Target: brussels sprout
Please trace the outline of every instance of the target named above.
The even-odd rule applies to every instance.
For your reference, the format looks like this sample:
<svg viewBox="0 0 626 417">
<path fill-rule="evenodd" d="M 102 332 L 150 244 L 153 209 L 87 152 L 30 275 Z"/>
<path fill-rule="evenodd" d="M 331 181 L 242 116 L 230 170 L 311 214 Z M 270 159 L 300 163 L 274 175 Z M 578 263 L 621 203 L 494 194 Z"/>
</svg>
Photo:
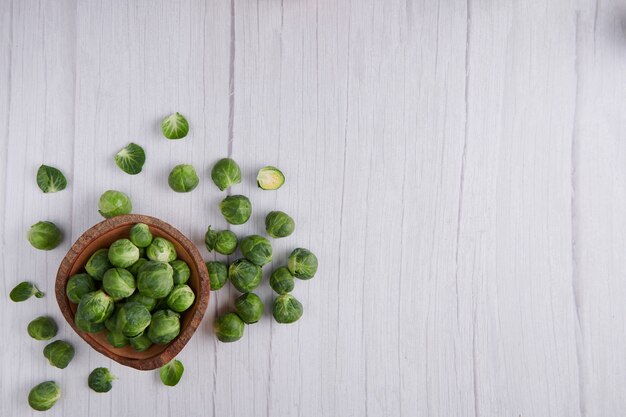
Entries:
<svg viewBox="0 0 626 417">
<path fill-rule="evenodd" d="M 214 330 L 218 340 L 225 343 L 237 341 L 243 337 L 245 324 L 241 318 L 236 313 L 228 313 L 214 321 Z"/>
<path fill-rule="evenodd" d="M 315 255 L 307 249 L 300 248 L 296 248 L 290 255 L 288 259 L 288 267 L 290 271 L 296 278 L 303 279 L 311 279 L 316 274 L 318 266 L 318 261 Z"/>
<path fill-rule="evenodd" d="M 52 193 L 66 189 L 67 181 L 63 173 L 59 169 L 49 166 L 45 165 L 41 165 L 37 171 L 36 180 L 37 184 L 41 190 L 45 193 Z"/>
<path fill-rule="evenodd" d="M 225 255 L 230 255 L 236 250 L 238 242 L 237 241 L 237 237 L 235 233 L 229 230 L 215 231 L 209 226 L 205 235 L 205 245 L 208 251 L 210 252 L 214 250 L 219 253 Z"/>
<path fill-rule="evenodd" d="M 121 330 L 118 324 L 118 315 L 120 304 L 119 304 L 115 306 L 113 314 L 104 322 L 104 327 L 111 332 L 117 333 L 121 333 Z"/>
<path fill-rule="evenodd" d="M 303 306 L 296 298 L 289 294 L 281 294 L 283 295 L 278 295 L 273 304 L 273 316 L 278 323 L 284 323 L 286 324 L 295 322 L 303 315 Z"/>
<path fill-rule="evenodd" d="M 262 279 L 262 268 L 246 259 L 238 259 L 229 266 L 229 274 L 228 276 L 235 288 L 241 292 L 245 293 L 250 292 L 256 288 L 260 283 Z"/>
<path fill-rule="evenodd" d="M 214 166 L 211 172 L 212 179 L 216 186 L 222 191 L 233 185 L 241 182 L 241 170 L 235 161 L 229 158 L 225 158 L 218 161 Z"/>
<path fill-rule="evenodd" d="M 180 380 L 184 372 L 184 367 L 182 363 L 175 359 L 170 362 L 162 367 L 161 367 L 159 372 L 162 383 L 167 386 L 175 386 Z"/>
<path fill-rule="evenodd" d="M 34 248 L 42 250 L 52 250 L 58 246 L 62 239 L 62 235 L 60 230 L 54 223 L 47 221 L 41 221 L 33 225 L 32 225 L 27 234 L 27 239 Z"/>
<path fill-rule="evenodd" d="M 267 166 L 259 170 L 257 177 L 257 183 L 258 187 L 264 190 L 275 190 L 281 187 L 285 183 L 285 178 L 282 172 L 278 168 L 271 166 Z"/>
<path fill-rule="evenodd" d="M 160 344 L 167 344 L 177 337 L 180 332 L 180 323 L 179 314 L 170 310 L 159 310 L 152 316 L 152 320 L 148 328 L 147 336 L 153 343 Z"/>
<path fill-rule="evenodd" d="M 147 307 L 137 302 L 132 302 L 124 304 L 120 307 L 117 313 L 117 329 L 126 337 L 134 337 L 140 335 L 149 325 L 151 321 L 151 316 Z"/>
<path fill-rule="evenodd" d="M 252 206 L 250 200 L 246 197 L 242 195 L 232 195 L 234 196 L 229 196 L 222 200 L 220 204 L 220 209 L 222 214 L 228 223 L 235 225 L 238 225 L 246 223 L 252 214 Z"/>
<path fill-rule="evenodd" d="M 113 266 L 121 268 L 127 268 L 134 264 L 139 258 L 139 249 L 128 239 L 118 239 L 109 247 L 108 254 L 109 260 Z"/>
<path fill-rule="evenodd" d="M 164 118 L 161 125 L 163 135 L 169 139 L 179 139 L 183 138 L 187 135 L 189 130 L 189 126 L 188 122 L 183 115 L 177 112 Z"/>
<path fill-rule="evenodd" d="M 119 300 L 131 296 L 136 288 L 135 279 L 131 273 L 125 269 L 121 268 L 112 268 L 106 272 L 103 278 L 103 290 L 115 300 Z"/>
<path fill-rule="evenodd" d="M 126 147 L 120 150 L 114 157 L 116 165 L 127 174 L 135 175 L 141 172 L 146 159 L 144 149 L 140 146 L 134 143 L 129 143 Z"/>
<path fill-rule="evenodd" d="M 38 290 L 38 288 L 33 284 L 29 282 L 21 282 L 12 289 L 9 295 L 11 300 L 14 302 L 21 302 L 29 299 L 33 294 L 36 298 L 40 298 L 44 297 L 44 293 Z"/>
<path fill-rule="evenodd" d="M 265 223 L 265 227 L 267 232 L 271 237 L 276 238 L 281 238 L 286 237 L 292 234 L 295 228 L 295 222 L 290 216 L 285 213 L 281 211 L 272 211 L 266 216 Z"/>
<path fill-rule="evenodd" d="M 190 269 L 186 262 L 179 260 L 175 260 L 169 263 L 171 264 L 173 271 L 173 279 L 175 285 L 182 284 L 186 283 L 190 277 L 191 273 Z"/>
<path fill-rule="evenodd" d="M 133 303 L 137 303 L 142 305 L 146 307 L 150 312 L 153 311 L 157 303 L 156 299 L 144 295 L 139 292 L 135 292 L 132 296 L 127 299 L 126 305 Z"/>
<path fill-rule="evenodd" d="M 82 316 L 80 317 L 91 323 L 102 323 L 113 314 L 114 308 L 114 300 L 102 290 L 98 290 L 84 295 L 79 302 L 76 314 Z"/>
<path fill-rule="evenodd" d="M 92 323 L 88 321 L 82 316 L 76 313 L 74 317 L 74 322 L 77 328 L 85 332 L 90 333 L 97 333 L 105 329 L 105 323 Z"/>
<path fill-rule="evenodd" d="M 176 312 L 182 312 L 186 310 L 192 306 L 195 299 L 195 295 L 192 289 L 187 285 L 182 284 L 175 286 L 167 298 L 167 304 L 170 309 Z"/>
<path fill-rule="evenodd" d="M 257 235 L 251 235 L 244 238 L 241 242 L 240 248 L 244 257 L 256 265 L 262 266 L 272 261 L 272 247 L 269 241 L 264 237 Z"/>
<path fill-rule="evenodd" d="M 128 271 L 136 277 L 140 268 L 146 263 L 148 262 L 148 260 L 144 258 L 139 258 L 134 264 L 127 268 Z M 139 248 L 142 249 L 144 248 Z"/>
<path fill-rule="evenodd" d="M 152 342 L 146 335 L 142 333 L 142 334 L 139 335 L 128 339 L 131 346 L 135 351 L 140 352 L 146 351 L 147 349 L 151 347 L 153 343 Z"/>
<path fill-rule="evenodd" d="M 235 300 L 235 309 L 237 314 L 245 323 L 250 324 L 258 322 L 262 318 L 264 308 L 263 303 L 259 296 L 253 293 L 247 293 L 242 295 Z"/>
<path fill-rule="evenodd" d="M 127 195 L 119 191 L 113 190 L 107 190 L 100 197 L 98 206 L 99 208 L 99 212 L 103 217 L 108 218 L 131 213 L 132 209 L 132 203 Z"/>
<path fill-rule="evenodd" d="M 108 330 L 110 331 L 107 334 L 107 340 L 112 347 L 117 348 L 122 348 L 128 345 L 129 343 L 128 339 L 122 333 Z"/>
<path fill-rule="evenodd" d="M 66 342 L 61 340 L 57 340 L 49 344 L 45 347 L 43 351 L 44 357 L 46 357 L 51 365 L 56 367 L 62 369 L 66 368 L 73 358 L 75 353 L 74 348 L 70 344 Z"/>
<path fill-rule="evenodd" d="M 140 256 L 140 258 L 146 258 L 146 247 L 138 247 Z"/>
<path fill-rule="evenodd" d="M 106 271 L 113 267 L 109 260 L 108 255 L 108 249 L 100 249 L 93 253 L 85 265 L 85 269 L 88 274 L 95 279 L 101 281 Z"/>
<path fill-rule="evenodd" d="M 178 193 L 189 192 L 196 188 L 199 183 L 199 179 L 195 169 L 192 165 L 186 164 L 181 164 L 174 167 L 170 173 L 168 179 L 168 183 L 171 189 Z"/>
<path fill-rule="evenodd" d="M 156 299 L 166 297 L 170 292 L 174 286 L 173 277 L 173 269 L 167 262 L 149 261 L 139 269 L 137 280 L 137 288 L 141 294 Z"/>
<path fill-rule="evenodd" d="M 94 391 L 100 393 L 106 393 L 112 389 L 112 381 L 118 378 L 110 373 L 109 369 L 102 367 L 93 370 L 90 374 L 88 378 L 88 386 Z"/>
<path fill-rule="evenodd" d="M 41 316 L 31 321 L 28 325 L 27 329 L 28 333 L 33 339 L 40 340 L 48 340 L 54 337 L 57 333 L 58 328 L 55 322 L 49 317 Z"/>
<path fill-rule="evenodd" d="M 153 237 L 150 230 L 148 225 L 141 223 L 136 223 L 130 230 L 130 241 L 136 246 L 140 248 L 144 248 L 149 246 L 151 244 Z"/>
<path fill-rule="evenodd" d="M 165 239 L 157 236 L 147 248 L 146 252 L 147 258 L 153 261 L 168 262 L 175 260 L 177 256 L 175 248 L 173 244 L 169 241 Z"/>
<path fill-rule="evenodd" d="M 228 278 L 228 270 L 227 266 L 223 263 L 218 261 L 207 261 L 206 264 L 209 273 L 210 287 L 211 290 L 214 291 L 221 289 L 225 284 Z"/>
<path fill-rule="evenodd" d="M 28 402 L 31 408 L 37 411 L 46 411 L 53 407 L 54 405 L 59 399 L 61 395 L 61 390 L 57 384 L 53 381 L 47 381 L 39 384 L 32 388 L 28 396 Z"/>
<path fill-rule="evenodd" d="M 66 285 L 66 294 L 69 300 L 74 304 L 78 304 L 83 295 L 96 290 L 96 286 L 94 281 L 92 277 L 85 273 L 80 273 L 74 275 L 70 277 Z"/>
<path fill-rule="evenodd" d="M 276 293 L 280 294 L 284 294 L 288 293 L 292 291 L 294 287 L 294 279 L 291 273 L 288 268 L 283 266 L 278 268 L 271 274 L 270 279 L 270 286 Z"/>
</svg>

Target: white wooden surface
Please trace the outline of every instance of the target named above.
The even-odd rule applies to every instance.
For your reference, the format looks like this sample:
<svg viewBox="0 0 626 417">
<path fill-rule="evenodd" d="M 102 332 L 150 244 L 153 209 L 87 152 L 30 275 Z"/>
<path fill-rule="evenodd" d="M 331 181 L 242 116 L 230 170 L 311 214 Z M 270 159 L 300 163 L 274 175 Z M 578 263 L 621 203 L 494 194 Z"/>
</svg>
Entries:
<svg viewBox="0 0 626 417">
<path fill-rule="evenodd" d="M 0 416 L 30 416 L 26 395 L 34 384 L 53 378 L 63 387 L 63 398 L 47 415 L 62 416 L 513 416 L 622 416 L 626 411 L 626 259 L 626 5 L 620 0 L 577 1 L 451 0 L 271 0 L 171 1 L 0 0 L 0 256 L 3 345 L 0 357 Z M 162 387 L 157 374 L 124 368 L 93 351 L 64 324 L 58 335 L 76 345 L 77 357 L 65 371 L 50 367 L 41 354 L 44 343 L 31 340 L 24 330 L 31 318 L 46 313 L 63 323 L 52 293 L 58 263 L 76 237 L 98 220 L 97 197 L 109 187 L 130 193 L 136 211 L 160 217 L 176 226 L 200 245 L 207 225 L 226 226 L 215 206 L 223 196 L 211 183 L 208 173 L 215 160 L 228 155 L 239 161 L 246 179 L 232 191 L 250 196 L 256 209 L 251 223 L 233 228 L 242 235 L 260 230 L 264 213 L 275 208 L 294 214 L 297 233 L 276 243 L 276 266 L 294 246 L 307 246 L 318 254 L 321 269 L 314 280 L 296 283 L 295 295 L 305 304 L 305 315 L 295 326 L 274 324 L 269 313 L 236 344 L 218 344 L 210 328 L 216 313 L 227 310 L 237 292 L 228 288 L 213 294 L 204 322 L 180 357 L 187 371 L 177 388 Z M 48 253 L 33 250 L 23 236 L 30 224 L 46 218 L 59 224 L 67 234 L 61 247 Z M 131 140 L 145 146 L 148 160 L 143 174 L 131 178 L 114 167 L 113 154 Z M 184 196 L 170 191 L 165 180 L 173 164 L 193 163 L 202 175 L 200 188 Z M 69 186 L 65 192 L 43 196 L 33 180 L 40 163 L 58 166 L 68 174 Z M 160 136 L 159 120 L 173 110 L 187 115 L 193 129 L 187 139 L 171 143 Z M 279 192 L 260 192 L 253 183 L 256 170 L 266 164 L 280 165 L 289 180 Z M 86 388 L 87 373 L 96 366 L 107 366 L 119 377 L 111 393 L 99 396 Z M 48 297 L 16 305 L 8 300 L 8 291 L 24 278 L 38 283 Z M 266 282 L 259 293 L 269 305 L 273 296 Z"/>
</svg>

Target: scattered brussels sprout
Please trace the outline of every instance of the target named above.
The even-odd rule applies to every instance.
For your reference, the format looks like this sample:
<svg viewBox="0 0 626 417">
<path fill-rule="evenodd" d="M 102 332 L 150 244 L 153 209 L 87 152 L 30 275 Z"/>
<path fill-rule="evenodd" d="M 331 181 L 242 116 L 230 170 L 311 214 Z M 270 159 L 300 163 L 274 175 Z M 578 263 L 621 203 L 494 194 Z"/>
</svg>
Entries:
<svg viewBox="0 0 626 417">
<path fill-rule="evenodd" d="M 140 352 L 146 351 L 148 349 L 153 345 L 152 341 L 143 333 L 139 335 L 128 339 L 131 346 L 135 351 Z"/>
<path fill-rule="evenodd" d="M 114 300 L 102 290 L 98 290 L 84 295 L 79 302 L 76 314 L 90 323 L 102 323 L 113 314 L 114 308 Z"/>
<path fill-rule="evenodd" d="M 295 228 L 295 222 L 290 216 L 285 213 L 281 211 L 272 211 L 266 216 L 265 223 L 265 227 L 267 232 L 271 237 L 276 238 L 281 238 L 286 237 L 292 234 Z"/>
<path fill-rule="evenodd" d="M 67 181 L 63 173 L 59 169 L 49 166 L 45 165 L 41 165 L 37 171 L 36 180 L 37 184 L 41 190 L 45 193 L 52 193 L 66 189 Z"/>
<path fill-rule="evenodd" d="M 146 307 L 150 312 L 153 311 L 157 303 L 157 300 L 151 297 L 146 296 L 137 291 L 132 295 L 128 299 L 126 305 L 133 303 L 137 303 L 142 305 Z"/>
<path fill-rule="evenodd" d="M 211 226 L 209 226 L 205 235 L 205 245 L 208 251 L 210 252 L 214 250 L 219 253 L 225 255 L 230 255 L 236 250 L 238 242 L 237 241 L 237 237 L 235 233 L 229 230 L 216 231 L 211 229 Z"/>
<path fill-rule="evenodd" d="M 315 255 L 309 250 L 301 248 L 296 248 L 290 255 L 288 259 L 288 267 L 290 271 L 296 278 L 303 279 L 311 279 L 316 274 L 318 266 L 318 261 Z"/>
<path fill-rule="evenodd" d="M 44 293 L 38 290 L 38 288 L 33 284 L 29 282 L 21 282 L 12 289 L 9 295 L 10 299 L 14 302 L 21 302 L 29 299 L 33 294 L 36 298 L 40 298 L 44 297 Z"/>
<path fill-rule="evenodd" d="M 110 331 L 107 334 L 107 340 L 112 347 L 117 348 L 122 348 L 128 345 L 129 343 L 128 339 L 122 333 L 108 330 Z"/>
<path fill-rule="evenodd" d="M 112 381 L 118 379 L 110 373 L 109 369 L 102 367 L 93 370 L 90 374 L 88 378 L 88 386 L 94 391 L 100 393 L 104 393 L 109 392 L 112 388 Z"/>
<path fill-rule="evenodd" d="M 218 261 L 207 261 L 206 264 L 209 274 L 210 287 L 212 291 L 220 290 L 225 284 L 228 278 L 228 270 L 227 266 L 223 263 Z"/>
<path fill-rule="evenodd" d="M 100 197 L 98 206 L 99 208 L 99 213 L 106 218 L 111 218 L 120 215 L 130 214 L 132 210 L 132 203 L 127 195 L 119 191 L 113 190 L 107 190 Z"/>
<path fill-rule="evenodd" d="M 144 248 L 149 246 L 152 242 L 153 237 L 148 225 L 141 223 L 136 223 L 130 230 L 130 241 L 136 246 L 140 248 Z"/>
<path fill-rule="evenodd" d="M 128 271 L 136 277 L 140 268 L 146 263 L 148 262 L 148 260 L 144 258 L 139 258 L 134 264 L 127 268 Z M 139 248 L 142 249 L 144 248 Z"/>
<path fill-rule="evenodd" d="M 28 333 L 33 339 L 38 340 L 48 340 L 56 336 L 58 329 L 56 324 L 50 317 L 42 316 L 33 320 L 28 324 L 27 329 Z"/>
<path fill-rule="evenodd" d="M 241 171 L 237 163 L 232 158 L 225 158 L 218 161 L 214 166 L 211 172 L 212 179 L 216 186 L 222 191 L 233 185 L 241 182 Z"/>
<path fill-rule="evenodd" d="M 31 408 L 37 411 L 46 411 L 53 407 L 54 405 L 59 399 L 61 395 L 61 388 L 53 381 L 47 381 L 39 384 L 32 388 L 28 396 L 28 402 Z"/>
<path fill-rule="evenodd" d="M 52 250 L 58 246 L 62 239 L 62 234 L 58 227 L 54 223 L 47 221 L 40 221 L 33 225 L 32 225 L 27 234 L 27 239 L 34 248 L 42 250 Z"/>
<path fill-rule="evenodd" d="M 199 179 L 195 169 L 192 165 L 186 164 L 181 164 L 174 167 L 170 173 L 168 179 L 168 183 L 171 189 L 180 193 L 189 192 L 196 188 L 199 183 Z"/>
<path fill-rule="evenodd" d="M 229 278 L 236 289 L 244 293 L 250 292 L 256 288 L 260 283 L 262 279 L 262 268 L 246 259 L 238 259 L 229 266 Z"/>
<path fill-rule="evenodd" d="M 170 262 L 175 260 L 177 256 L 175 248 L 173 244 L 169 241 L 165 239 L 160 237 L 156 237 L 148 247 L 147 246 L 146 255 L 150 260 L 155 261 L 166 262 Z"/>
<path fill-rule="evenodd" d="M 79 303 L 82 296 L 90 292 L 96 291 L 96 286 L 94 281 L 92 277 L 86 273 L 80 273 L 74 275 L 70 277 L 66 285 L 66 294 L 68 298 L 72 303 L 77 304 Z"/>
<path fill-rule="evenodd" d="M 128 174 L 133 175 L 139 174 L 141 172 L 146 159 L 144 149 L 140 146 L 134 143 L 129 143 L 126 147 L 120 150 L 114 157 L 116 165 L 123 171 Z"/>
<path fill-rule="evenodd" d="M 236 313 L 228 313 L 214 321 L 214 330 L 218 340 L 225 343 L 237 341 L 243 337 L 245 324 L 241 318 Z"/>
<path fill-rule="evenodd" d="M 181 312 L 185 311 L 193 305 L 195 299 L 195 295 L 192 289 L 188 285 L 182 284 L 174 287 L 167 298 L 167 304 L 170 309 L 176 312 Z"/>
<path fill-rule="evenodd" d="M 273 304 L 273 316 L 278 323 L 283 323 L 288 324 L 296 321 L 303 315 L 303 306 L 296 298 L 289 294 L 281 294 L 283 295 L 278 295 Z"/>
<path fill-rule="evenodd" d="M 180 315 L 177 313 L 170 310 L 159 310 L 152 316 L 152 320 L 148 328 L 147 336 L 153 343 L 160 344 L 167 344 L 176 338 L 180 332 Z"/>
<path fill-rule="evenodd" d="M 134 264 L 139 258 L 139 249 L 128 239 L 120 239 L 113 242 L 109 248 L 108 253 L 109 260 L 113 266 L 120 268 L 127 268 Z"/>
<path fill-rule="evenodd" d="M 264 237 L 257 235 L 251 235 L 244 238 L 241 242 L 240 248 L 244 257 L 256 265 L 262 266 L 272 261 L 272 247 L 269 241 Z"/>
<path fill-rule="evenodd" d="M 250 324 L 258 322 L 262 318 L 264 308 L 263 303 L 259 296 L 253 293 L 247 293 L 242 295 L 235 300 L 235 309 L 237 314 L 245 323 Z"/>
<path fill-rule="evenodd" d="M 162 383 L 167 386 L 175 386 L 180 380 L 184 372 L 184 367 L 182 363 L 178 360 L 174 359 L 167 364 L 160 368 L 159 372 Z"/>
<path fill-rule="evenodd" d="M 246 197 L 242 195 L 232 195 L 234 196 L 229 196 L 222 200 L 220 204 L 220 209 L 222 214 L 228 223 L 235 225 L 240 225 L 246 223 L 252 214 L 252 206 L 250 200 Z"/>
<path fill-rule="evenodd" d="M 175 285 L 184 284 L 187 282 L 190 277 L 191 273 L 190 269 L 186 262 L 179 260 L 175 260 L 169 263 L 171 264 L 173 271 L 173 279 Z"/>
<path fill-rule="evenodd" d="M 189 130 L 189 126 L 188 122 L 183 115 L 177 112 L 164 118 L 161 125 L 163 135 L 168 139 L 179 139 L 183 138 L 187 135 Z"/>
<path fill-rule="evenodd" d="M 95 279 L 101 281 L 106 271 L 113 267 L 109 260 L 108 253 L 108 249 L 100 249 L 93 253 L 85 265 L 85 269 L 88 274 Z"/>
<path fill-rule="evenodd" d="M 71 344 L 61 340 L 57 340 L 49 344 L 44 348 L 43 352 L 44 356 L 48 359 L 50 364 L 55 367 L 62 369 L 66 368 L 73 358 L 75 353 L 74 349 Z"/>
<path fill-rule="evenodd" d="M 276 293 L 281 294 L 285 294 L 291 292 L 295 286 L 294 279 L 291 273 L 288 268 L 283 266 L 278 268 L 271 274 L 270 279 L 270 286 Z"/>
<path fill-rule="evenodd" d="M 267 166 L 259 170 L 257 177 L 257 183 L 258 187 L 264 190 L 275 190 L 281 187 L 285 183 L 285 178 L 282 172 L 278 168 L 271 166 Z"/>
<path fill-rule="evenodd" d="M 119 300 L 131 296 L 136 288 L 135 278 L 133 276 L 128 270 L 121 268 L 112 268 L 106 272 L 103 278 L 103 290 L 115 300 Z"/>
<path fill-rule="evenodd" d="M 120 307 L 117 313 L 117 327 L 125 337 L 134 337 L 140 335 L 149 325 L 151 321 L 151 316 L 147 307 L 142 304 L 134 302 L 124 304 Z"/>
<path fill-rule="evenodd" d="M 173 277 L 173 269 L 167 262 L 149 261 L 139 269 L 137 280 L 137 288 L 141 294 L 156 299 L 166 297 L 170 292 L 174 286 Z"/>
<path fill-rule="evenodd" d="M 105 323 L 92 323 L 87 320 L 82 316 L 76 313 L 74 317 L 74 322 L 77 328 L 85 332 L 90 333 L 97 333 L 105 329 Z"/>
</svg>

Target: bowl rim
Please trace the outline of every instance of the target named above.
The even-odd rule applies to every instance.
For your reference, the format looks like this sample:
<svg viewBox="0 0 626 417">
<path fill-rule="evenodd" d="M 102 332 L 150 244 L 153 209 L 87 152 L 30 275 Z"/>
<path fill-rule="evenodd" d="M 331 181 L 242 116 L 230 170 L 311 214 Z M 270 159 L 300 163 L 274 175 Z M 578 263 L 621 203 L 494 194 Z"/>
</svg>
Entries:
<svg viewBox="0 0 626 417">
<path fill-rule="evenodd" d="M 203 259 L 196 245 L 173 226 L 157 218 L 141 214 L 128 214 L 106 219 L 94 225 L 88 229 L 74 242 L 61 262 L 56 276 L 55 287 L 55 293 L 58 305 L 65 319 L 78 335 L 97 351 L 107 357 L 123 365 L 140 370 L 150 370 L 158 368 L 166 364 L 176 357 L 191 338 L 200 324 L 207 309 L 210 295 L 209 275 Z M 72 269 L 77 259 L 83 250 L 102 235 L 118 228 L 136 224 L 143 223 L 162 230 L 177 240 L 192 259 L 198 272 L 199 286 L 196 307 L 187 326 L 183 328 L 175 340 L 169 343 L 164 350 L 157 355 L 147 358 L 130 358 L 119 355 L 96 342 L 84 332 L 76 327 L 69 300 L 66 294 L 65 288 Z"/>
</svg>

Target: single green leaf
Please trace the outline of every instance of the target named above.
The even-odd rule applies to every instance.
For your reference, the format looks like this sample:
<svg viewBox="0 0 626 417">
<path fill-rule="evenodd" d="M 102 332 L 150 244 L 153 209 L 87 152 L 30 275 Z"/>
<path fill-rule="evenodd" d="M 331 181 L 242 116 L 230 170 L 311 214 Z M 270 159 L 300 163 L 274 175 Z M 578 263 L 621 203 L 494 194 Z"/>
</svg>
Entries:
<svg viewBox="0 0 626 417">
<path fill-rule="evenodd" d="M 177 112 L 164 118 L 161 125 L 164 136 L 169 139 L 180 139 L 185 137 L 188 133 L 189 129 L 189 125 L 187 121 L 184 116 Z"/>
<path fill-rule="evenodd" d="M 119 151 L 115 156 L 115 162 L 118 167 L 128 174 L 135 175 L 141 172 L 146 159 L 144 149 L 140 146 L 134 143 L 130 143 L 124 148 Z"/>
<path fill-rule="evenodd" d="M 20 302 L 24 301 L 28 299 L 33 295 L 37 298 L 42 298 L 44 295 L 44 293 L 38 290 L 37 287 L 29 282 L 22 282 L 14 287 L 10 293 L 10 299 L 15 302 Z"/>
<path fill-rule="evenodd" d="M 38 170 L 36 178 L 37 183 L 40 189 L 45 193 L 52 193 L 66 189 L 67 181 L 64 175 L 59 169 L 49 166 L 45 165 L 41 165 Z"/>
<path fill-rule="evenodd" d="M 184 367 L 182 363 L 175 359 L 160 368 L 159 375 L 160 373 L 160 378 L 164 385 L 169 386 L 175 386 L 179 382 L 182 377 L 184 371 Z"/>
</svg>

